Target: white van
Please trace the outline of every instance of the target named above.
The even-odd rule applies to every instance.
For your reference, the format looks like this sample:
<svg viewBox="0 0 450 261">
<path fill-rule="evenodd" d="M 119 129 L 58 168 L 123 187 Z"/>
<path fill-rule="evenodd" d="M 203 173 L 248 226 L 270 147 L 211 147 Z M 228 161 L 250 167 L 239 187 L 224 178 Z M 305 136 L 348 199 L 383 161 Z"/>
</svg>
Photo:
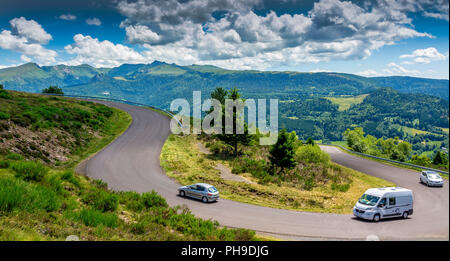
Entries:
<svg viewBox="0 0 450 261">
<path fill-rule="evenodd" d="M 413 214 L 413 194 L 411 190 L 398 187 L 387 187 L 383 188 L 378 188 L 368 189 L 361 197 L 353 208 L 353 214 L 357 217 L 378 222 L 381 218 L 399 217 L 408 218 L 408 216 Z"/>
</svg>

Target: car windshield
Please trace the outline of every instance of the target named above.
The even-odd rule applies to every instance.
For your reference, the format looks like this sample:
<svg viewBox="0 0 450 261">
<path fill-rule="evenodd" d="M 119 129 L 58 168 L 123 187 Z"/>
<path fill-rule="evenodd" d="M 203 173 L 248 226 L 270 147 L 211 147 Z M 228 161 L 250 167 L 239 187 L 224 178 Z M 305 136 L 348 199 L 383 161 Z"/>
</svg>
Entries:
<svg viewBox="0 0 450 261">
<path fill-rule="evenodd" d="M 364 194 L 359 200 L 358 202 L 362 204 L 373 206 L 377 205 L 376 204 L 380 198 L 381 197 L 374 196 L 372 195 Z"/>
<path fill-rule="evenodd" d="M 437 174 L 428 174 L 428 177 L 431 179 L 440 179 L 440 176 Z"/>
<path fill-rule="evenodd" d="M 218 192 L 217 191 L 217 189 L 215 187 L 211 187 L 207 190 L 212 193 Z"/>
</svg>

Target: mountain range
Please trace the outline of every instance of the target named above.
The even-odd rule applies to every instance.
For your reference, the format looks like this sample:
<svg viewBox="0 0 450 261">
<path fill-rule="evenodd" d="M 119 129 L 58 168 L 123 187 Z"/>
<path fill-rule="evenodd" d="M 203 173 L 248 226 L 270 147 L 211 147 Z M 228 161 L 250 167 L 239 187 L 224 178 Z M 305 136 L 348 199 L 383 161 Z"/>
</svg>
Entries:
<svg viewBox="0 0 450 261">
<path fill-rule="evenodd" d="M 307 73 L 288 71 L 229 70 L 209 65 L 197 65 L 183 66 L 156 61 L 150 64 L 126 64 L 113 68 L 95 68 L 89 65 L 69 66 L 65 65 L 45 66 L 29 63 L 0 70 L 0 82 L 6 89 L 30 92 L 38 92 L 52 85 L 58 85 L 67 94 L 110 97 L 129 100 L 168 109 L 172 100 L 179 98 L 185 98 L 192 102 L 192 91 L 201 91 L 205 100 L 216 87 L 230 88 L 237 87 L 244 98 L 279 98 L 280 126 L 297 132 L 298 136 L 304 139 L 311 137 L 320 140 L 342 140 L 342 134 L 347 128 L 361 126 L 369 134 L 379 137 L 399 137 L 412 143 L 417 152 L 431 151 L 443 146 L 448 146 L 449 80 L 429 79 L 397 76 L 389 77 L 364 77 L 351 74 L 328 72 Z"/>
<path fill-rule="evenodd" d="M 98 96 L 107 95 L 150 104 L 167 108 L 172 99 L 186 97 L 192 97 L 192 90 L 200 90 L 208 97 L 210 91 L 219 86 L 226 88 L 238 87 L 245 97 L 265 98 L 294 99 L 305 96 L 327 96 L 358 95 L 368 93 L 382 87 L 389 87 L 404 93 L 418 93 L 432 95 L 448 100 L 449 96 L 449 80 L 443 80 L 396 76 L 390 77 L 376 77 L 370 78 L 350 74 L 326 72 L 313 73 L 243 70 L 229 70 L 209 65 L 200 65 L 182 66 L 156 61 L 150 64 L 126 64 L 113 68 L 95 68 L 89 65 L 69 66 L 65 65 L 45 66 L 29 63 L 0 70 L 0 83 L 8 89 L 31 92 L 38 92 L 51 85 L 62 87 L 66 94 L 80 94 Z"/>
</svg>

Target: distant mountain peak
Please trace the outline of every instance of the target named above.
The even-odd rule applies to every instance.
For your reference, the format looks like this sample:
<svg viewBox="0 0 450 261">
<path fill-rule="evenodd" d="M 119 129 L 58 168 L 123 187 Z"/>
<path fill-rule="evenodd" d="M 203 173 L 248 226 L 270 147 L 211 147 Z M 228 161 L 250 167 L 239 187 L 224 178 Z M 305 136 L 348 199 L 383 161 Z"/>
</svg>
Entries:
<svg viewBox="0 0 450 261">
<path fill-rule="evenodd" d="M 26 63 L 18 66 L 16 67 L 23 67 L 21 68 L 29 67 L 31 68 L 35 67 L 39 68 L 41 67 L 37 64 L 32 62 L 28 62 L 30 63 Z"/>
<path fill-rule="evenodd" d="M 160 61 L 156 60 L 154 61 L 149 65 L 155 66 L 156 65 L 163 65 L 167 64 L 167 63 Z M 171 64 L 174 65 L 176 64 Z"/>
</svg>

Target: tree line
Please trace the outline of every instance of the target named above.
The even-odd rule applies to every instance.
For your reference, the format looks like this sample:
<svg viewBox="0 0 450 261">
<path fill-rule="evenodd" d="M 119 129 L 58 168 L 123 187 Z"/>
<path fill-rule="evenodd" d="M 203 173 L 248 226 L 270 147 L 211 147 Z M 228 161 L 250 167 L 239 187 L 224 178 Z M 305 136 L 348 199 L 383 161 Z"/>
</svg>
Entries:
<svg viewBox="0 0 450 261">
<path fill-rule="evenodd" d="M 346 130 L 343 135 L 348 147 L 354 151 L 380 157 L 386 158 L 403 162 L 409 162 L 418 165 L 428 167 L 434 167 L 448 169 L 448 154 L 440 150 L 436 151 L 432 158 L 425 155 L 412 154 L 412 145 L 407 141 L 399 139 L 398 137 L 385 139 L 381 138 L 378 139 L 371 135 L 365 135 L 363 128 L 359 127 L 355 128 Z"/>
</svg>

